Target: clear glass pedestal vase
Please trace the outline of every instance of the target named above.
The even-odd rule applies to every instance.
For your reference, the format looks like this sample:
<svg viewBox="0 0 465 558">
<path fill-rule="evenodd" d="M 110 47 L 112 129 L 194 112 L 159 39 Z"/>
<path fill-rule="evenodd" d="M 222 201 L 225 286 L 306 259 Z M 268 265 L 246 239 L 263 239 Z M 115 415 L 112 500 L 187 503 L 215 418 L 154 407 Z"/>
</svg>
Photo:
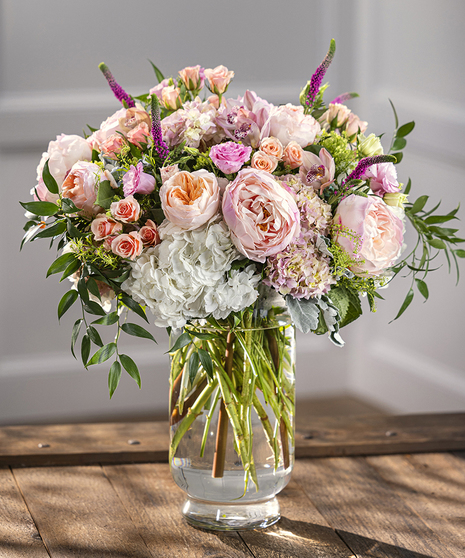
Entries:
<svg viewBox="0 0 465 558">
<path fill-rule="evenodd" d="M 188 522 L 198 527 L 217 530 L 232 530 L 266 528 L 280 519 L 279 505 L 276 496 L 289 481 L 294 461 L 294 390 L 295 368 L 295 329 L 283 308 L 273 307 L 263 317 L 245 316 L 235 328 L 225 324 L 189 325 L 171 346 L 170 418 L 171 430 L 170 463 L 172 475 L 177 485 L 185 491 L 187 496 L 182 512 Z"/>
</svg>

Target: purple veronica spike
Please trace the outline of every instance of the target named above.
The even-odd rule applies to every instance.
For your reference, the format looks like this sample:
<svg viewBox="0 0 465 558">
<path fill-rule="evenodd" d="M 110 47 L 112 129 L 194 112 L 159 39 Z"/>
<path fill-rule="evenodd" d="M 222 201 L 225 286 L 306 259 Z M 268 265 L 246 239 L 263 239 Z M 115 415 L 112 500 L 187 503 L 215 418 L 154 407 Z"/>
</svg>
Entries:
<svg viewBox="0 0 465 558">
<path fill-rule="evenodd" d="M 169 154 L 169 150 L 167 146 L 163 140 L 162 133 L 160 117 L 159 101 L 157 96 L 154 93 L 151 97 L 151 109 L 152 127 L 151 132 L 154 143 L 154 147 L 157 153 L 162 160 L 165 160 Z"/>
<path fill-rule="evenodd" d="M 335 103 L 341 104 L 349 100 L 360 96 L 355 92 L 347 92 L 340 95 L 333 100 L 330 104 L 337 104 Z"/>
<path fill-rule="evenodd" d="M 107 80 L 115 96 L 121 103 L 125 102 L 128 108 L 131 108 L 135 106 L 135 104 L 133 100 L 116 81 L 113 76 L 106 64 L 103 63 L 99 64 L 99 68 Z"/>
<path fill-rule="evenodd" d="M 312 106 L 316 96 L 318 94 L 321 84 L 326 72 L 330 65 L 334 56 L 336 48 L 336 44 L 334 39 L 331 39 L 329 50 L 320 66 L 316 70 L 311 79 L 306 101 L 306 105 L 310 107 Z"/>
<path fill-rule="evenodd" d="M 376 164 L 389 162 L 396 163 L 396 158 L 391 155 L 378 155 L 380 156 L 369 157 L 361 159 L 358 163 L 356 167 L 346 178 L 341 185 L 344 186 L 349 180 L 357 180 L 361 178 L 364 174 L 367 168 L 371 166 Z"/>
</svg>

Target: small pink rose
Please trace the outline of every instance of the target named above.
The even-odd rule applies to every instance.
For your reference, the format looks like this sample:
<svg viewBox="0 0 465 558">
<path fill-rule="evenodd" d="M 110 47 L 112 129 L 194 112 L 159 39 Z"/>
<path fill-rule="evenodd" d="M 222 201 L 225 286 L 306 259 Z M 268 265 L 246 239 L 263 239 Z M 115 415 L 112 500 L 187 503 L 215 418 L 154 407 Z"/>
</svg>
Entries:
<svg viewBox="0 0 465 558">
<path fill-rule="evenodd" d="M 348 119 L 351 113 L 350 109 L 346 106 L 342 104 L 338 103 L 330 103 L 328 106 L 328 110 L 320 117 L 320 121 L 325 129 L 329 130 L 332 124 L 337 128 L 341 128 Z"/>
<path fill-rule="evenodd" d="M 279 139 L 272 137 L 267 137 L 262 139 L 259 145 L 259 149 L 264 153 L 273 157 L 279 160 L 282 158 L 284 149 L 282 144 Z"/>
<path fill-rule="evenodd" d="M 151 123 L 151 116 L 144 110 L 140 106 L 136 106 L 126 110 L 126 113 L 119 120 L 119 124 L 122 131 L 127 136 L 130 131 L 135 129 L 142 124 L 146 124 L 148 129 L 150 129 Z"/>
<path fill-rule="evenodd" d="M 122 234 L 113 239 L 111 243 L 111 249 L 114 254 L 123 258 L 127 258 L 133 260 L 141 254 L 143 249 L 143 243 L 139 233 L 134 231 L 127 234 Z"/>
<path fill-rule="evenodd" d="M 345 126 L 345 131 L 349 137 L 359 133 L 364 133 L 366 130 L 369 122 L 361 121 L 358 116 L 351 112 Z"/>
<path fill-rule="evenodd" d="M 160 172 L 162 183 L 164 183 L 175 174 L 179 172 L 179 168 L 177 164 L 173 165 L 171 165 L 164 167 L 160 168 Z"/>
<path fill-rule="evenodd" d="M 251 166 L 255 169 L 272 173 L 276 168 L 278 163 L 278 159 L 261 151 L 256 151 L 252 157 Z"/>
<path fill-rule="evenodd" d="M 180 77 L 188 91 L 197 91 L 203 88 L 204 80 L 204 69 L 199 65 L 190 67 L 186 67 L 179 72 Z"/>
<path fill-rule="evenodd" d="M 147 220 L 146 224 L 140 229 L 139 233 L 141 238 L 144 245 L 149 246 L 155 246 L 161 242 L 157 226 L 152 220 Z"/>
<path fill-rule="evenodd" d="M 234 71 L 229 71 L 225 66 L 221 65 L 213 69 L 205 69 L 205 76 L 208 81 L 209 87 L 212 92 L 218 95 L 222 95 L 226 90 L 230 82 L 234 76 Z"/>
<path fill-rule="evenodd" d="M 237 172 L 241 169 L 244 163 L 250 159 L 252 148 L 235 142 L 227 142 L 212 146 L 210 153 L 210 157 L 216 167 L 224 173 L 229 174 Z"/>
<path fill-rule="evenodd" d="M 166 78 L 161 81 L 158 85 L 150 89 L 149 94 L 151 95 L 155 94 L 158 98 L 161 103 L 163 100 L 162 93 L 164 88 L 168 87 L 169 85 L 169 79 Z"/>
<path fill-rule="evenodd" d="M 166 87 L 162 90 L 162 99 L 165 107 L 172 110 L 176 110 L 182 107 L 182 104 L 180 96 L 180 89 L 173 85 Z"/>
<path fill-rule="evenodd" d="M 129 141 L 141 149 L 144 148 L 142 144 L 147 145 L 150 140 L 150 130 L 148 125 L 146 122 L 142 122 L 133 129 L 128 132 L 127 137 Z"/>
<path fill-rule="evenodd" d="M 186 230 L 194 230 L 209 220 L 218 212 L 219 202 L 219 188 L 216 176 L 202 169 L 190 173 L 186 171 L 179 171 L 161 186 L 160 191 L 161 204 L 164 214 L 168 220 Z"/>
<path fill-rule="evenodd" d="M 352 258 L 360 261 L 349 268 L 358 276 L 378 276 L 385 270 L 393 265 L 401 253 L 403 241 L 403 222 L 380 197 L 371 195 L 365 198 L 352 194 L 340 202 L 335 214 L 334 221 L 337 229 L 333 240 L 339 244 Z M 342 229 L 336 226 L 341 225 Z"/>
<path fill-rule="evenodd" d="M 91 231 L 94 235 L 94 240 L 98 242 L 104 240 L 109 237 L 117 234 L 121 232 L 123 228 L 121 224 L 110 218 L 105 214 L 99 214 L 92 222 L 91 227 Z"/>
<path fill-rule="evenodd" d="M 120 134 L 113 134 L 106 139 L 101 146 L 101 150 L 103 154 L 111 158 L 116 159 L 116 157 L 121 151 L 125 144 L 124 140 Z"/>
<path fill-rule="evenodd" d="M 252 260 L 264 263 L 268 256 L 282 252 L 300 232 L 300 215 L 293 193 L 284 188 L 267 172 L 248 168 L 240 171 L 235 180 L 228 185 L 223 196 L 222 208 L 224 219 L 231 232 L 231 239 L 239 251 L 247 257 Z"/>
<path fill-rule="evenodd" d="M 140 206 L 136 199 L 135 199 L 133 195 L 129 195 L 123 199 L 116 202 L 113 202 L 110 206 L 110 210 L 113 217 L 119 221 L 125 223 L 129 223 L 134 222 L 138 220 L 140 215 Z"/>
<path fill-rule="evenodd" d="M 156 183 L 155 179 L 152 175 L 143 172 L 143 165 L 140 160 L 135 168 L 132 164 L 129 170 L 123 175 L 123 191 L 126 198 L 134 194 L 143 194 L 147 195 L 153 192 Z"/>
<path fill-rule="evenodd" d="M 302 161 L 303 151 L 302 147 L 295 141 L 290 141 L 287 145 L 284 150 L 282 158 L 285 164 L 289 166 L 292 169 L 296 168 L 302 165 Z"/>
</svg>

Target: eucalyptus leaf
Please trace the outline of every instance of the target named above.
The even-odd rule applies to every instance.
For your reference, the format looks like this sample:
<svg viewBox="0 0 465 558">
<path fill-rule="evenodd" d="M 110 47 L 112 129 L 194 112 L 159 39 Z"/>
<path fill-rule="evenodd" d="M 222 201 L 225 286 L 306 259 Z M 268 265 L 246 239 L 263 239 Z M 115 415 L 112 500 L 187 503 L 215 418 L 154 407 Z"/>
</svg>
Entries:
<svg viewBox="0 0 465 558">
<path fill-rule="evenodd" d="M 112 365 L 109 372 L 108 381 L 109 394 L 111 399 L 113 395 L 119 384 L 121 376 L 121 366 L 119 362 L 115 361 Z"/>
<path fill-rule="evenodd" d="M 407 141 L 402 137 L 397 137 L 394 142 L 392 148 L 392 149 L 396 151 L 400 151 L 406 147 Z"/>
<path fill-rule="evenodd" d="M 137 337 L 149 339 L 157 343 L 153 335 L 144 328 L 137 324 L 131 323 L 124 323 L 121 328 L 126 334 L 131 335 Z"/>
<path fill-rule="evenodd" d="M 110 343 L 105 345 L 98 350 L 87 363 L 88 366 L 102 363 L 106 361 L 115 353 L 116 349 L 116 343 Z"/>
<path fill-rule="evenodd" d="M 139 371 L 137 366 L 133 360 L 128 356 L 124 354 L 121 354 L 120 357 L 121 362 L 124 368 L 128 373 L 136 382 L 140 389 L 141 385 L 141 380 Z"/>
<path fill-rule="evenodd" d="M 78 292 L 73 289 L 64 294 L 59 303 L 58 308 L 58 319 L 60 319 L 66 312 L 76 301 L 78 297 Z"/>
<path fill-rule="evenodd" d="M 397 138 L 406 136 L 412 132 L 415 126 L 415 123 L 416 122 L 412 121 L 403 125 L 397 130 L 396 134 Z"/>
</svg>

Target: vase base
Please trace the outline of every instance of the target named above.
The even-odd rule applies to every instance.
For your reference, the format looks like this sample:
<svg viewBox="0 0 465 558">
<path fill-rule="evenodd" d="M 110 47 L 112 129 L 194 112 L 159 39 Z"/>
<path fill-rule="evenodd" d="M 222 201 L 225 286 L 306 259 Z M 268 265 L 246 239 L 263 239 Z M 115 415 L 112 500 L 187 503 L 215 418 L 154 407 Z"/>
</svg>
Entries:
<svg viewBox="0 0 465 558">
<path fill-rule="evenodd" d="M 241 530 L 264 529 L 276 523 L 280 518 L 280 513 L 279 504 L 277 498 L 273 497 L 272 499 L 258 502 L 251 502 L 244 504 L 235 504 L 227 503 L 209 502 L 188 498 L 183 505 L 182 512 L 188 523 L 195 527 L 204 529 L 222 531 Z"/>
</svg>

